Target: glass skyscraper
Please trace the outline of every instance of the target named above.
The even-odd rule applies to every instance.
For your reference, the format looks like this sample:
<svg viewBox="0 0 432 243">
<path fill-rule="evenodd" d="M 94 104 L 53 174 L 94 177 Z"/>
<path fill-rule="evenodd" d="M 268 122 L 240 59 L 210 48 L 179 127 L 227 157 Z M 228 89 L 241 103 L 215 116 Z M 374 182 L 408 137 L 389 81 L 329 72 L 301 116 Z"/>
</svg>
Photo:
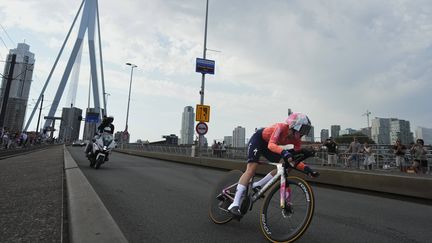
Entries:
<svg viewBox="0 0 432 243">
<path fill-rule="evenodd" d="M 33 53 L 29 51 L 30 47 L 28 44 L 23 43 L 19 43 L 17 48 L 11 49 L 6 58 L 0 92 L 0 109 L 3 108 L 0 112 L 3 114 L 0 116 L 4 118 L 2 126 L 11 132 L 21 132 L 23 128 L 27 107 L 27 105 L 30 89 L 35 61 Z M 16 57 L 13 73 L 12 75 L 13 79 L 8 81 L 9 72 L 11 67 L 12 58 L 15 53 Z"/>
</svg>

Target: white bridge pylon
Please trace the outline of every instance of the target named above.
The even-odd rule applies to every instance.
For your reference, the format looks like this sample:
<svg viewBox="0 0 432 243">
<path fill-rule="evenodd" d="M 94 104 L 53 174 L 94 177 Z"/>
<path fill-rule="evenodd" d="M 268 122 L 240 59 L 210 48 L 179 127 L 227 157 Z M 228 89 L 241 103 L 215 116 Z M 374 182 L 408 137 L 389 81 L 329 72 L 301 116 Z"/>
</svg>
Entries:
<svg viewBox="0 0 432 243">
<path fill-rule="evenodd" d="M 85 35 L 87 32 L 90 62 L 91 82 L 92 86 L 94 103 L 94 108 L 101 111 L 98 79 L 95 47 L 94 36 L 95 38 L 96 22 L 98 26 L 99 47 L 102 91 L 103 109 L 104 114 L 100 114 L 100 116 L 106 114 L 106 108 L 105 91 L 104 77 L 101 42 L 98 6 L 97 0 L 83 0 L 67 35 L 60 51 L 46 81 L 36 104 L 29 118 L 24 130 L 28 130 L 29 125 L 38 107 L 47 86 L 49 82 L 73 28 L 84 4 L 84 8 L 82 12 L 80 25 L 77 38 L 75 42 L 60 83 L 57 89 L 56 94 L 48 114 L 48 117 L 54 117 L 68 81 L 73 67 L 82 46 Z M 47 118 L 43 126 L 44 129 L 51 126 L 54 121 Z"/>
</svg>

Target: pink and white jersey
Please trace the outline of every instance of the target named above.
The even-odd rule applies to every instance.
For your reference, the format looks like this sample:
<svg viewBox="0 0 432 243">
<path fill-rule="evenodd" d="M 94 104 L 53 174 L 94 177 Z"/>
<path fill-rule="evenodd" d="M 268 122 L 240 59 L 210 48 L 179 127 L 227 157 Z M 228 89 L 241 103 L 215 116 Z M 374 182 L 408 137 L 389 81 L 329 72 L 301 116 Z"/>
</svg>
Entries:
<svg viewBox="0 0 432 243">
<path fill-rule="evenodd" d="M 288 124 L 286 123 L 277 123 L 273 125 L 265 128 L 262 133 L 262 139 L 268 143 L 268 149 L 273 152 L 279 154 L 281 153 L 283 149 L 278 145 L 286 145 L 290 144 L 294 145 L 294 150 L 298 152 L 301 148 L 301 140 L 299 139 L 292 138 L 288 138 L 289 131 L 290 129 Z"/>
</svg>

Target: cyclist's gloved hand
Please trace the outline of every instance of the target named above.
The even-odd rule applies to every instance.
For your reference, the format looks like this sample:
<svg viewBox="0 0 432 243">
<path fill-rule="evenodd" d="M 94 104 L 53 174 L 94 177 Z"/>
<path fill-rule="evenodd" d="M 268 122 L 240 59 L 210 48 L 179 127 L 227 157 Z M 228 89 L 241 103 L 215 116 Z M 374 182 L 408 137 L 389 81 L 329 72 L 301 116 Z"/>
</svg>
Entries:
<svg viewBox="0 0 432 243">
<path fill-rule="evenodd" d="M 290 152 L 289 150 L 283 150 L 281 153 L 282 156 L 285 161 L 286 161 L 293 156 Z"/>
<path fill-rule="evenodd" d="M 319 177 L 320 173 L 317 171 L 312 171 L 309 175 L 314 178 L 315 178 Z"/>
<path fill-rule="evenodd" d="M 318 177 L 321 174 L 317 171 L 312 170 L 309 166 L 305 166 L 304 170 L 307 174 L 308 175 L 314 178 Z"/>
</svg>

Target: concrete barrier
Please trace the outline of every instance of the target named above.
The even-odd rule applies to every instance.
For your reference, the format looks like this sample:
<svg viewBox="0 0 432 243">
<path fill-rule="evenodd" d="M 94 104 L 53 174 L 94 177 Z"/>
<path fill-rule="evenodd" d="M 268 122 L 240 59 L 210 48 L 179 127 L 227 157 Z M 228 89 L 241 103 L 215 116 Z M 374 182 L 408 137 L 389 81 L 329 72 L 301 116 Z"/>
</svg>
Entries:
<svg viewBox="0 0 432 243">
<path fill-rule="evenodd" d="M 321 168 L 317 170 L 322 174 L 318 179 L 310 178 L 299 172 L 293 171 L 292 174 L 306 179 L 307 181 L 350 188 L 393 194 L 432 200 L 432 177 L 396 175 L 375 172 L 357 171 L 351 171 L 340 169 L 335 169 Z M 247 163 L 236 160 L 230 160 L 217 158 L 199 157 L 193 157 L 181 155 L 159 153 L 135 150 L 119 149 L 115 151 L 118 152 L 145 157 L 201 166 L 230 170 L 238 169 L 244 171 Z M 258 166 L 257 174 L 264 175 L 276 167 L 269 165 Z"/>
<path fill-rule="evenodd" d="M 68 198 L 69 220 L 69 228 L 70 240 L 72 243 L 83 242 L 87 242 L 91 243 L 98 242 L 102 243 L 109 242 L 128 242 L 116 223 L 100 199 L 79 168 L 66 148 L 64 146 L 64 160 Z"/>
</svg>

